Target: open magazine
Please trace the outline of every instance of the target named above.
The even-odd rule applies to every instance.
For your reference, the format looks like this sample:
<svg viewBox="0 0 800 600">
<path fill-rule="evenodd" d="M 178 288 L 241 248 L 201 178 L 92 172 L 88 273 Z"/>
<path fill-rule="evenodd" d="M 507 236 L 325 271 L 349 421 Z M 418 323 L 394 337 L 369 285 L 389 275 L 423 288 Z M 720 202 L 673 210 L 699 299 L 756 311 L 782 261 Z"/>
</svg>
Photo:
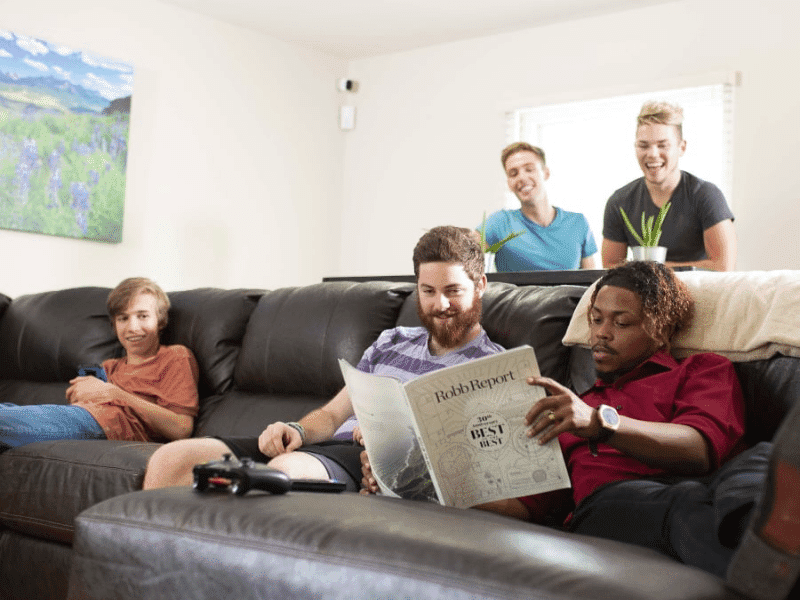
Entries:
<svg viewBox="0 0 800 600">
<path fill-rule="evenodd" d="M 425 374 L 404 384 L 393 378 L 364 373 L 340 359 L 340 364 L 363 436 L 373 474 L 383 494 L 405 498 L 433 500 L 448 506 L 467 507 L 496 500 L 536 494 L 571 486 L 565 464 L 557 439 L 543 445 L 526 436 L 525 415 L 545 393 L 541 387 L 527 384 L 526 378 L 539 375 L 538 363 L 530 345 L 514 349 Z"/>
</svg>

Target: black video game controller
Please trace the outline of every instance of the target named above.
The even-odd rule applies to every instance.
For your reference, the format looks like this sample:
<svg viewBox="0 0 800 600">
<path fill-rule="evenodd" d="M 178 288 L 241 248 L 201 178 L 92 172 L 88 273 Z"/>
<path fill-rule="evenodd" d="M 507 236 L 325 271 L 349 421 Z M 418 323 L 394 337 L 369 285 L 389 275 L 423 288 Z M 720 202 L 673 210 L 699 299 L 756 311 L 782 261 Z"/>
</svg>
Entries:
<svg viewBox="0 0 800 600">
<path fill-rule="evenodd" d="M 253 489 L 261 490 L 277 494 L 283 494 L 291 489 L 292 481 L 290 477 L 284 473 L 256 462 L 244 456 L 241 460 L 234 458 L 227 452 L 222 461 L 213 461 L 193 466 L 193 489 L 201 492 L 210 489 L 227 489 L 237 495 L 242 495 Z"/>
<path fill-rule="evenodd" d="M 211 489 L 227 489 L 237 495 L 242 495 L 253 489 L 261 490 L 277 494 L 283 494 L 290 490 L 301 491 L 336 493 L 345 491 L 346 483 L 337 480 L 303 479 L 292 479 L 283 472 L 271 468 L 262 463 L 257 463 L 247 457 L 235 458 L 229 453 L 225 453 L 222 461 L 214 461 L 193 466 L 193 489 L 201 492 Z"/>
</svg>

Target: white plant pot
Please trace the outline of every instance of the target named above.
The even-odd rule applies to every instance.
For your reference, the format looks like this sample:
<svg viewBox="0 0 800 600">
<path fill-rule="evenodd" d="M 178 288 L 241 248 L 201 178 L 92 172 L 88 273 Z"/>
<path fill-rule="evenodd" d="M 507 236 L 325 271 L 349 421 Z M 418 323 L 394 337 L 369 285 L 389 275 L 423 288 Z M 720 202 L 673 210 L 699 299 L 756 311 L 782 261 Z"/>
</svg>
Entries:
<svg viewBox="0 0 800 600">
<path fill-rule="evenodd" d="M 633 260 L 644 261 L 652 261 L 662 263 L 664 263 L 666 259 L 667 248 L 659 246 L 652 247 L 642 246 L 635 246 L 631 248 Z"/>
<path fill-rule="evenodd" d="M 484 256 L 485 256 L 485 273 L 492 273 L 496 272 L 495 257 L 495 253 L 486 252 Z"/>
</svg>

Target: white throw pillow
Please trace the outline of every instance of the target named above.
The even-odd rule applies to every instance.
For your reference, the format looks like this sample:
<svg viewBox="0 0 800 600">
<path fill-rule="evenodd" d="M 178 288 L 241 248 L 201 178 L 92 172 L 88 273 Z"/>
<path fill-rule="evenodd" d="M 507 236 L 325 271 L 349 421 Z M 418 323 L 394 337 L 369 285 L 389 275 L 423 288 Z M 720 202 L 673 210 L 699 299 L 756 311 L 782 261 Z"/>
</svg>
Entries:
<svg viewBox="0 0 800 600">
<path fill-rule="evenodd" d="M 676 274 L 688 287 L 695 301 L 694 319 L 688 329 L 676 335 L 672 343 L 672 355 L 682 357 L 701 352 L 715 352 L 735 361 L 748 361 L 768 358 L 777 353 L 800 357 L 800 271 L 783 271 L 714 272 L 704 271 L 681 271 Z M 562 342 L 566 345 L 588 345 L 589 334 L 587 310 L 596 282 L 585 293 L 577 306 Z"/>
</svg>

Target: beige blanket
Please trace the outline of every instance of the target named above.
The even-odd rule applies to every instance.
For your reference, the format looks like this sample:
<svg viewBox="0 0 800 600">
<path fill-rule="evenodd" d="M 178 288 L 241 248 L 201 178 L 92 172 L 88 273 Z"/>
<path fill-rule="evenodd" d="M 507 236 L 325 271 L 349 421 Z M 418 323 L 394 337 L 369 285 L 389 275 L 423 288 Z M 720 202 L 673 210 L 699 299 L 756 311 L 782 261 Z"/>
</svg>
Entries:
<svg viewBox="0 0 800 600">
<path fill-rule="evenodd" d="M 695 301 L 695 315 L 690 328 L 678 334 L 673 341 L 672 352 L 677 358 L 700 352 L 716 352 L 736 362 L 768 358 L 776 353 L 792 356 L 800 356 L 800 271 L 757 271 L 720 273 L 703 271 L 685 271 L 676 273 L 687 285 Z M 562 342 L 566 345 L 588 345 L 589 332 L 586 314 L 590 298 L 596 284 L 592 284 L 579 302 Z"/>
</svg>

